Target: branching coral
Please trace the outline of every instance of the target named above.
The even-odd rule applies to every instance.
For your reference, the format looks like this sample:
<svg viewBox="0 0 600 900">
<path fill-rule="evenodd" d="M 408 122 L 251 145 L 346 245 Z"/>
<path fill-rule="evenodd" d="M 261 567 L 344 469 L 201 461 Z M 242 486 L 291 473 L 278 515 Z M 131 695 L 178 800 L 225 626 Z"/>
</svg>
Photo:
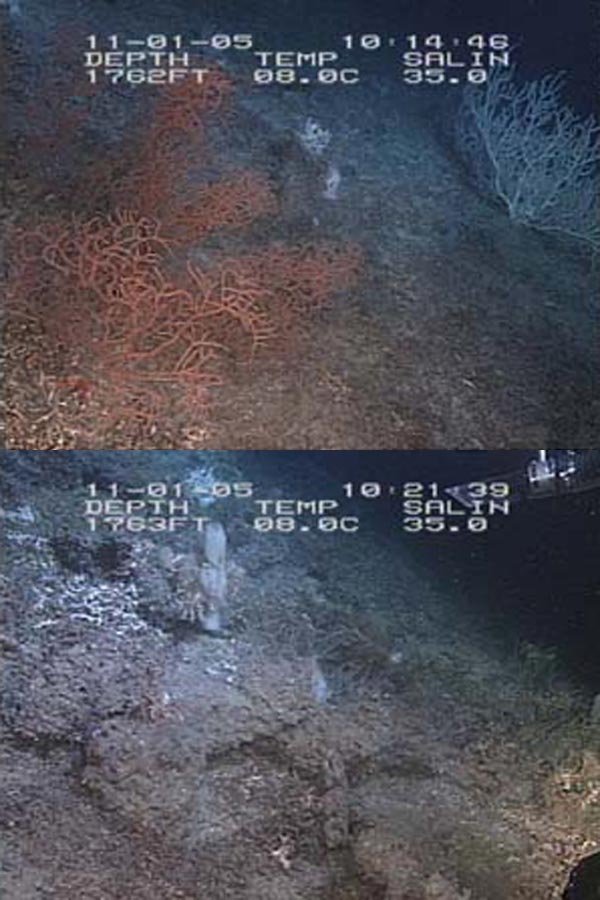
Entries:
<svg viewBox="0 0 600 900">
<path fill-rule="evenodd" d="M 184 217 L 179 208 L 185 203 L 191 211 L 189 192 L 198 193 L 198 203 L 205 199 L 202 192 L 188 184 L 188 172 L 208 157 L 206 130 L 211 115 L 218 112 L 223 118 L 233 92 L 233 84 L 230 78 L 217 68 L 209 66 L 201 83 L 191 79 L 160 88 L 152 106 L 135 132 L 129 136 L 127 142 L 94 163 L 90 199 L 97 209 L 108 203 L 108 208 L 125 207 L 145 215 L 159 215 L 164 219 L 169 216 L 183 229 Z M 199 223 L 197 214 L 187 225 L 188 230 Z"/>
<path fill-rule="evenodd" d="M 267 179 L 257 173 L 243 172 L 211 184 L 201 186 L 194 193 L 192 199 L 181 204 L 166 219 L 166 229 L 180 240 L 192 241 L 220 229 L 245 229 L 260 217 L 275 213 L 277 209 L 277 201 L 272 187 Z"/>
<path fill-rule="evenodd" d="M 108 445 L 117 429 L 131 425 L 148 435 L 161 428 L 173 436 L 180 422 L 194 420 L 207 406 L 212 388 L 222 383 L 233 360 L 252 361 L 262 347 L 286 342 L 297 324 L 324 305 L 333 293 L 354 283 L 361 265 L 358 248 L 331 244 L 274 245 L 257 247 L 252 253 L 215 255 L 200 265 L 195 259 L 195 243 L 213 232 L 245 229 L 260 217 L 272 216 L 278 209 L 274 190 L 268 179 L 253 171 L 235 172 L 207 183 L 193 183 L 198 176 L 190 163 L 193 149 L 204 145 L 207 115 L 224 110 L 234 89 L 230 78 L 215 68 L 200 85 L 190 80 L 167 89 L 155 102 L 151 121 L 144 137 L 124 146 L 121 166 L 112 155 L 99 168 L 88 194 L 95 212 L 49 219 L 15 228 L 11 240 L 12 269 L 8 291 L 10 316 L 42 326 L 54 346 L 62 348 L 62 366 L 45 372 L 41 381 L 51 380 L 53 394 L 75 394 L 79 402 L 78 414 L 88 420 L 78 427 L 93 442 Z"/>
<path fill-rule="evenodd" d="M 158 102 L 155 107 L 152 125 L 151 141 L 155 142 L 165 135 L 177 130 L 182 130 L 187 133 L 204 128 L 207 114 L 223 110 L 233 94 L 234 86 L 230 77 L 217 67 L 213 66 L 205 68 L 196 78 L 192 78 L 170 85 L 167 89 L 162 91 Z"/>
<path fill-rule="evenodd" d="M 262 308 L 277 325 L 277 334 L 285 337 L 307 317 L 323 308 L 334 293 L 352 286 L 357 280 L 362 262 L 362 253 L 356 245 L 348 244 L 321 243 L 305 243 L 291 246 L 278 243 L 272 244 L 253 253 L 222 261 L 221 265 L 226 270 L 233 266 L 241 277 L 252 280 L 260 292 Z"/>
<path fill-rule="evenodd" d="M 600 124 L 592 114 L 584 120 L 562 102 L 561 93 L 564 74 L 547 75 L 540 80 L 519 83 L 514 66 L 507 69 L 501 67 L 491 68 L 485 87 L 470 85 L 465 91 L 460 120 L 460 142 L 482 185 L 493 192 L 504 204 L 512 221 L 585 242 L 596 252 L 600 246 L 600 180 L 598 174 L 600 162 Z"/>
</svg>

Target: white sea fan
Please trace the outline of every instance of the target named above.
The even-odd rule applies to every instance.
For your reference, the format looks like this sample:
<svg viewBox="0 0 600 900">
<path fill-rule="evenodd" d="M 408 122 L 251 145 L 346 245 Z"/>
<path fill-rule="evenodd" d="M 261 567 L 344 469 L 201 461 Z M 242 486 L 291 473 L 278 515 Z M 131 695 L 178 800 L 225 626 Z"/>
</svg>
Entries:
<svg viewBox="0 0 600 900">
<path fill-rule="evenodd" d="M 211 493 L 214 486 L 217 482 L 213 469 L 209 466 L 201 466 L 190 471 L 184 482 L 190 489 L 192 493 L 198 496 L 200 505 L 206 507 L 212 505 L 216 499 Z"/>
<path fill-rule="evenodd" d="M 311 155 L 315 157 L 321 156 L 330 143 L 331 137 L 331 132 L 327 129 L 323 128 L 314 118 L 309 117 L 305 120 L 303 129 L 297 133 L 301 143 L 305 150 Z"/>
</svg>

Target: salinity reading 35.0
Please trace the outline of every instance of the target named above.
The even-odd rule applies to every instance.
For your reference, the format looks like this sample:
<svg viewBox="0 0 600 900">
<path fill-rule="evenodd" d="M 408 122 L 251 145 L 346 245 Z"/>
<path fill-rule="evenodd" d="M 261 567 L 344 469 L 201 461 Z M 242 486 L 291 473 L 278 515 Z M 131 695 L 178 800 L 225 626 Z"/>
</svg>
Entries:
<svg viewBox="0 0 600 900">
<path fill-rule="evenodd" d="M 489 519 L 495 515 L 508 516 L 511 511 L 511 487 L 507 482 L 499 480 L 468 483 L 468 504 L 457 499 L 435 481 L 426 483 L 415 481 L 407 482 L 397 485 L 388 485 L 377 482 L 348 482 L 342 486 L 346 497 L 375 501 L 384 498 L 398 498 L 401 508 L 401 529 L 408 533 L 431 532 L 444 532 L 457 533 L 462 531 L 483 532 L 488 529 Z"/>
</svg>

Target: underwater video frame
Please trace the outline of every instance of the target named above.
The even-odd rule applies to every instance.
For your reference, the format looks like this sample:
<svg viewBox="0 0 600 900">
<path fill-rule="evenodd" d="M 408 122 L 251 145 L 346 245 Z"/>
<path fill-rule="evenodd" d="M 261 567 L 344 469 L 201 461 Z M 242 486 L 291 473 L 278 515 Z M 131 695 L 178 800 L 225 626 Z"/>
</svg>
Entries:
<svg viewBox="0 0 600 900">
<path fill-rule="evenodd" d="M 596 445 L 600 419 L 597 252 L 599 243 L 596 23 L 592 3 L 526 0 L 497 4 L 433 2 L 320 3 L 220 0 L 152 2 L 93 0 L 62 0 L 1 0 L 2 80 L 8 129 L 2 152 L 4 383 L 3 445 L 9 449 L 402 449 Z"/>
<path fill-rule="evenodd" d="M 0 594 L 0 781 L 0 874 L 3 900 L 34 900 L 42 896 L 94 900 L 472 900 L 595 900 L 600 882 L 600 669 L 597 651 L 600 460 L 599 451 L 294 451 L 2 451 L 0 458 L 3 573 Z"/>
</svg>

